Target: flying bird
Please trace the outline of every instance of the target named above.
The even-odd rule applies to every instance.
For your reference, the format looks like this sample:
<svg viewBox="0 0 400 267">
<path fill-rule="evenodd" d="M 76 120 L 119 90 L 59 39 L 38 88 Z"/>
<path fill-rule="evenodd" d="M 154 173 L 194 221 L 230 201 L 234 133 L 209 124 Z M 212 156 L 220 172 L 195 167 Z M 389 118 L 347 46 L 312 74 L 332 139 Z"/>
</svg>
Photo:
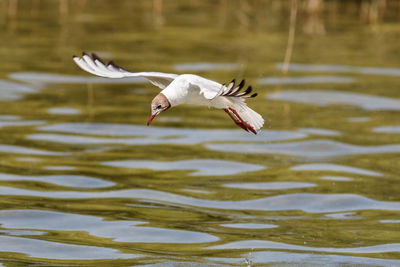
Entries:
<svg viewBox="0 0 400 267">
<path fill-rule="evenodd" d="M 90 57 L 87 53 L 82 53 L 82 57 L 73 56 L 73 59 L 78 66 L 89 73 L 99 76 L 109 78 L 142 77 L 162 90 L 159 94 L 155 96 L 151 103 L 151 114 L 146 125 L 149 126 L 153 119 L 162 112 L 170 108 L 181 104 L 200 105 L 211 107 L 224 110 L 235 123 L 244 130 L 257 134 L 257 131 L 261 129 L 264 123 L 262 116 L 247 106 L 245 102 L 246 98 L 252 98 L 257 96 L 257 93 L 251 94 L 252 90 L 250 85 L 244 90 L 245 81 L 243 79 L 237 86 L 234 79 L 226 85 L 192 74 L 174 74 L 155 72 L 139 72 L 133 73 L 117 65 L 111 60 L 107 65 L 93 52 Z"/>
</svg>

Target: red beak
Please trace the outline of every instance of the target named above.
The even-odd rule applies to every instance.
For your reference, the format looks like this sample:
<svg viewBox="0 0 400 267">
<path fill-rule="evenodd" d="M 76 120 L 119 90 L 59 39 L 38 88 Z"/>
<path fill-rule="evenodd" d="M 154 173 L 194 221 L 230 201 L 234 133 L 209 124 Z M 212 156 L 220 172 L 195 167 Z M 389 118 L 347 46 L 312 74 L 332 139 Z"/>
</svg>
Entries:
<svg viewBox="0 0 400 267">
<path fill-rule="evenodd" d="M 150 116 L 148 122 L 147 121 L 147 126 L 149 126 L 152 121 L 157 115 L 157 113 L 155 114 Z"/>
</svg>

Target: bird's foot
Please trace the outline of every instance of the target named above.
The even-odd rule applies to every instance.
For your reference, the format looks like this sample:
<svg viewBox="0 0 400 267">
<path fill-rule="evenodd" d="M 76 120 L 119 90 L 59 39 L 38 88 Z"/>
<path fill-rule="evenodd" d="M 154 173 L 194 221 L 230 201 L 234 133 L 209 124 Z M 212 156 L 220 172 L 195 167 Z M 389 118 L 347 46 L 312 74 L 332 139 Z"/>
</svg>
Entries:
<svg viewBox="0 0 400 267">
<path fill-rule="evenodd" d="M 224 110 L 230 117 L 235 123 L 237 125 L 246 131 L 250 131 L 255 134 L 257 134 L 257 133 L 252 126 L 243 120 L 235 110 L 229 107 L 229 109 L 224 109 Z"/>
<path fill-rule="evenodd" d="M 247 127 L 245 127 L 245 125 L 234 116 L 228 109 L 224 109 L 224 110 L 230 117 L 235 123 L 237 125 L 246 131 L 248 131 Z"/>
</svg>

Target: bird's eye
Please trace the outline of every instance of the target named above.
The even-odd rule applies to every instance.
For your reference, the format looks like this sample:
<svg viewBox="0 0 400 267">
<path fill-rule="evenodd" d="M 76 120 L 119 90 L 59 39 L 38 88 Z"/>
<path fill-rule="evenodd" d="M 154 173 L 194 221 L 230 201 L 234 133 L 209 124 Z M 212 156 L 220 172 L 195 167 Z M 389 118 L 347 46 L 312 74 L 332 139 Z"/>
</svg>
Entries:
<svg viewBox="0 0 400 267">
<path fill-rule="evenodd" d="M 157 109 L 161 109 L 162 105 L 161 104 L 157 106 Z"/>
</svg>

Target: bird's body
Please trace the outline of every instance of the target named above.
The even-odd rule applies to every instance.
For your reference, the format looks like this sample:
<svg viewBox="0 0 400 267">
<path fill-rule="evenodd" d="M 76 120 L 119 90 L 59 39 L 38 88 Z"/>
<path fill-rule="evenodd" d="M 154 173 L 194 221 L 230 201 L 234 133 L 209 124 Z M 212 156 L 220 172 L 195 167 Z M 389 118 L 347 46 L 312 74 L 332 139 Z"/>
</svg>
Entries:
<svg viewBox="0 0 400 267">
<path fill-rule="evenodd" d="M 263 117 L 248 107 L 245 102 L 245 97 L 254 97 L 258 94 L 249 95 L 252 87 L 248 87 L 245 91 L 241 91 L 244 85 L 244 80 L 236 87 L 234 79 L 230 84 L 226 85 L 192 74 L 183 74 L 181 75 L 155 72 L 144 72 L 132 73 L 118 66 L 111 62 L 106 65 L 99 57 L 94 54 L 91 57 L 83 52 L 82 58 L 74 56 L 73 58 L 77 65 L 87 72 L 100 76 L 110 78 L 137 77 L 142 77 L 163 90 L 152 100 L 152 114 L 147 125 L 160 113 L 168 108 L 183 104 L 206 106 L 224 110 L 234 121 L 239 126 L 245 130 L 255 133 L 263 126 L 264 122 Z"/>
</svg>

